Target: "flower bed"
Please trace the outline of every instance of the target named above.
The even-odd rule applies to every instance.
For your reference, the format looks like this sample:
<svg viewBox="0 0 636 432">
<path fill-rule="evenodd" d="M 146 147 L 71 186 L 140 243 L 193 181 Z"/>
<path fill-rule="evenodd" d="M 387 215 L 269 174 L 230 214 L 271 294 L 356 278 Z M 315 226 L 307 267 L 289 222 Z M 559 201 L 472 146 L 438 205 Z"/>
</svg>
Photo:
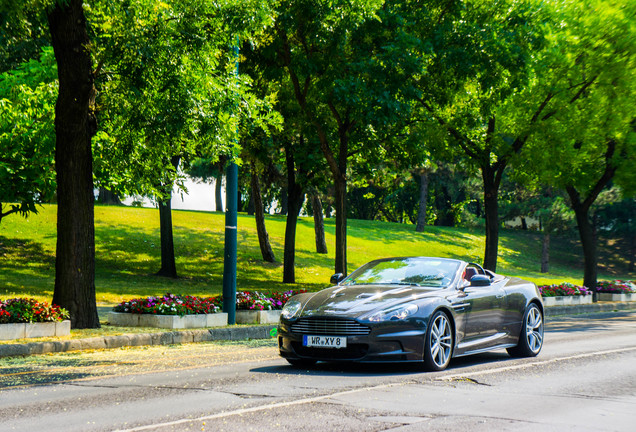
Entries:
<svg viewBox="0 0 636 432">
<path fill-rule="evenodd" d="M 34 299 L 20 298 L 16 298 L 3 301 L 0 300 L 0 340 L 5 340 L 54 336 L 66 336 L 70 334 L 70 324 L 68 311 L 55 305 L 50 305 L 45 302 L 39 302 Z"/>
<path fill-rule="evenodd" d="M 580 304 L 592 304 L 592 291 L 585 287 L 579 286 L 565 282 L 565 283 L 549 285 L 539 286 L 539 290 L 543 298 L 544 304 L 546 306 L 577 305 Z"/>
<path fill-rule="evenodd" d="M 4 301 L 0 300 L 0 324 L 11 323 L 30 323 L 53 322 L 60 322 L 69 318 L 69 314 L 66 310 L 55 305 L 50 305 L 45 302 L 39 302 L 35 299 L 23 298 L 15 298 Z"/>
<path fill-rule="evenodd" d="M 598 294 L 598 299 L 601 301 L 636 301 L 636 286 L 633 281 L 624 281 L 617 280 L 613 281 L 599 281 L 596 290 Z"/>
<path fill-rule="evenodd" d="M 218 304 L 216 297 L 204 298 L 189 296 L 182 296 L 168 293 L 161 297 L 151 297 L 129 300 L 121 303 L 113 308 L 113 312 L 140 314 L 163 315 L 175 315 L 180 316 L 198 314 L 211 314 L 219 312 L 221 309 Z"/>
<path fill-rule="evenodd" d="M 291 296 L 299 293 L 306 292 L 306 290 L 289 290 L 282 292 L 237 291 L 236 312 L 235 318 L 237 324 L 244 324 L 257 323 L 261 324 L 270 323 L 278 323 L 282 308 Z M 222 295 L 218 297 L 221 307 L 223 299 Z"/>
<path fill-rule="evenodd" d="M 290 290 L 282 292 L 271 292 L 249 291 L 240 291 L 236 293 L 236 311 L 253 311 L 276 310 L 282 310 L 283 306 L 293 295 L 306 292 L 306 290 Z M 219 296 L 214 299 L 217 299 L 219 307 L 222 307 L 223 301 L 223 296 Z"/>
<path fill-rule="evenodd" d="M 168 293 L 161 297 L 151 297 L 126 301 L 121 303 L 113 308 L 113 312 L 109 313 L 109 321 L 110 325 L 127 326 L 141 326 L 167 328 L 194 328 L 227 325 L 227 313 L 221 313 L 223 305 L 223 296 L 204 298 L 176 295 Z M 282 292 L 238 291 L 236 297 L 236 323 L 271 323 L 278 322 L 280 312 L 286 301 L 293 295 L 302 291 L 291 290 Z"/>
</svg>

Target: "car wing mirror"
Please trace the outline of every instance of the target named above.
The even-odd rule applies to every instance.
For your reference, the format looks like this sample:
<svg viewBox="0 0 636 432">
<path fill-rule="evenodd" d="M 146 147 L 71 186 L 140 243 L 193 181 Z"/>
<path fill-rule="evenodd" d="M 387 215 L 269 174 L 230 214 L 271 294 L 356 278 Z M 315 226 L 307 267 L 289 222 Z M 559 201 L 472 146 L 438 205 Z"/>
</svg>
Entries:
<svg viewBox="0 0 636 432">
<path fill-rule="evenodd" d="M 474 286 L 478 287 L 489 286 L 491 283 L 490 277 L 489 277 L 485 275 L 476 275 L 471 278 L 470 282 L 470 286 Z"/>
<path fill-rule="evenodd" d="M 332 285 L 336 285 L 340 283 L 341 281 L 345 279 L 345 275 L 342 273 L 337 273 L 330 277 L 330 282 Z"/>
</svg>

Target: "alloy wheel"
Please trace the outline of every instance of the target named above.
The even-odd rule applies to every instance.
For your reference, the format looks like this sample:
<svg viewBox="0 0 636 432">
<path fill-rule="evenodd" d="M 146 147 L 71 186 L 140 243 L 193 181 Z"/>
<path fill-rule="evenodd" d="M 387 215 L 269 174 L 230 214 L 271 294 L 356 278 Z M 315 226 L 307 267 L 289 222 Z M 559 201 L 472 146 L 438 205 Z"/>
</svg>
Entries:
<svg viewBox="0 0 636 432">
<path fill-rule="evenodd" d="M 432 360 L 438 367 L 442 368 L 446 366 L 450 358 L 452 350 L 452 332 L 450 323 L 445 314 L 440 314 L 436 316 L 431 328 L 430 337 L 430 352 Z"/>
<path fill-rule="evenodd" d="M 527 313 L 526 324 L 526 337 L 528 348 L 535 354 L 541 350 L 543 341 L 543 320 L 541 312 L 534 304 Z"/>
</svg>

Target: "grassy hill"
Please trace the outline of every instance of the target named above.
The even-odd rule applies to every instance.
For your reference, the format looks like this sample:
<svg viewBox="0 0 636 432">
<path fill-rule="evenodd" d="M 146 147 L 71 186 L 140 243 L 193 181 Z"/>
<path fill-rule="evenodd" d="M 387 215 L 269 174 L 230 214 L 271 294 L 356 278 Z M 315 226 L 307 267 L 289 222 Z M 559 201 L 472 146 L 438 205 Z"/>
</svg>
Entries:
<svg viewBox="0 0 636 432">
<path fill-rule="evenodd" d="M 167 292 L 205 296 L 222 293 L 224 214 L 190 211 L 173 211 L 175 249 L 179 279 L 174 280 L 153 275 L 160 267 L 159 213 L 156 209 L 101 206 L 95 206 L 96 247 L 96 289 L 98 302 L 110 304 L 137 296 L 159 295 Z M 50 301 L 53 295 L 55 272 L 56 206 L 48 205 L 27 219 L 13 215 L 2 220 L 0 227 L 0 298 L 29 297 Z M 483 230 L 440 227 L 428 227 L 425 233 L 415 233 L 414 226 L 350 219 L 348 229 L 348 262 L 350 271 L 370 260 L 381 257 L 418 255 L 450 257 L 482 262 L 484 243 Z M 297 232 L 296 285 L 282 284 L 282 262 L 273 264 L 262 262 L 253 217 L 239 214 L 237 280 L 237 289 L 286 290 L 292 288 L 306 288 L 316 290 L 326 286 L 333 271 L 335 228 L 333 219 L 326 219 L 326 236 L 330 254 L 320 255 L 314 252 L 313 218 L 300 218 Z M 566 281 L 581 284 L 583 275 L 581 249 L 576 239 L 552 239 L 551 273 L 540 274 L 541 234 L 514 230 L 501 230 L 498 273 L 526 278 L 540 284 Z M 610 242 L 601 248 L 599 279 L 636 278 L 626 272 L 627 261 Z M 285 223 L 285 216 L 267 216 L 266 223 L 276 258 L 282 261 Z"/>
</svg>

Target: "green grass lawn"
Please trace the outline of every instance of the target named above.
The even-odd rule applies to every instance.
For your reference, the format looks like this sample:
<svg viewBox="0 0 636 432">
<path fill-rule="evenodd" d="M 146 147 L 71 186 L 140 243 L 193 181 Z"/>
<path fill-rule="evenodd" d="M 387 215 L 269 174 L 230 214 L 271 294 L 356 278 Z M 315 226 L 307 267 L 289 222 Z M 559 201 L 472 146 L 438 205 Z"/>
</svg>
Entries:
<svg viewBox="0 0 636 432">
<path fill-rule="evenodd" d="M 108 206 L 95 206 L 96 245 L 96 291 L 98 304 L 112 304 L 135 297 L 172 293 L 206 296 L 222 293 L 224 215 L 220 213 L 173 210 L 175 249 L 179 279 L 170 279 L 153 275 L 160 267 L 159 212 L 155 209 Z M 27 219 L 14 215 L 3 219 L 0 225 L 0 298 L 29 297 L 50 302 L 53 294 L 55 273 L 56 205 L 46 205 Z M 479 263 L 483 261 L 484 237 L 483 230 L 439 227 L 428 227 L 425 233 L 416 233 L 413 225 L 407 225 L 357 220 L 350 220 L 348 227 L 348 263 L 350 271 L 370 260 L 381 257 L 425 255 L 465 259 Z M 262 261 L 253 217 L 239 214 L 237 280 L 237 290 L 285 290 L 293 288 L 319 289 L 326 286 L 333 271 L 335 220 L 326 219 L 326 235 L 329 254 L 321 255 L 314 253 L 313 218 L 300 218 L 297 230 L 296 253 L 296 285 L 282 284 L 282 262 L 271 264 Z M 515 230 L 501 230 L 497 272 L 529 279 L 539 284 L 567 281 L 581 285 L 583 274 L 581 249 L 576 239 L 552 239 L 551 273 L 540 274 L 541 237 L 540 233 Z M 610 244 L 604 244 L 600 251 L 599 279 L 636 278 L 626 272 L 627 260 Z M 268 215 L 266 223 L 275 255 L 280 262 L 283 256 L 285 217 Z"/>
</svg>

